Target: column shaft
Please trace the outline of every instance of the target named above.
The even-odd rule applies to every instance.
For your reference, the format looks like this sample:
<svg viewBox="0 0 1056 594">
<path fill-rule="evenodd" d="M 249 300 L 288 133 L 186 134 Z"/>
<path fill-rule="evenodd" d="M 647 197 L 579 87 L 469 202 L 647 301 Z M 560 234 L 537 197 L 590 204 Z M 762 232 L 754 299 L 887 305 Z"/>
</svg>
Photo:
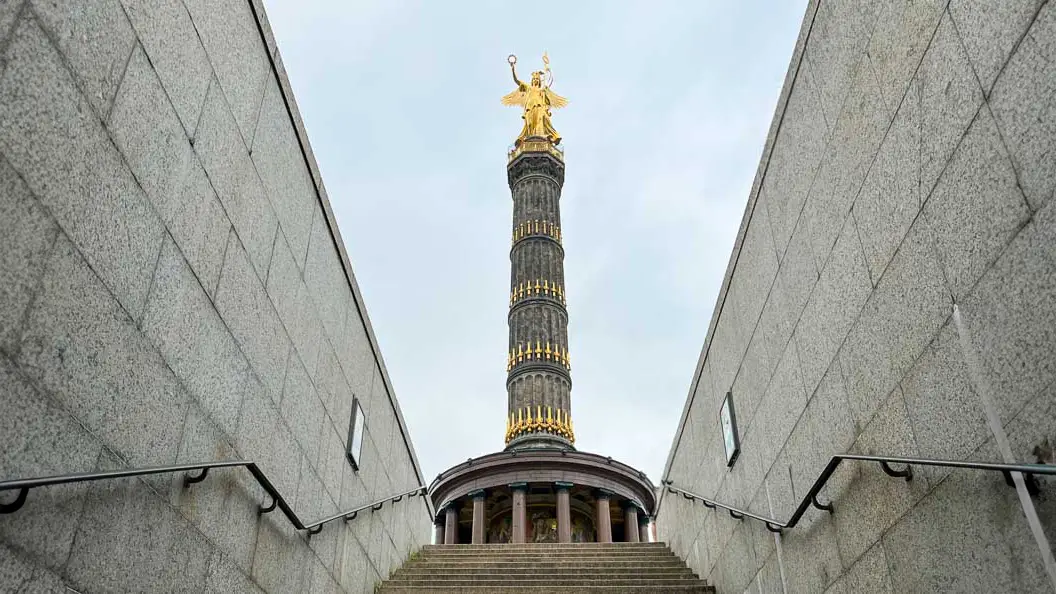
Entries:
<svg viewBox="0 0 1056 594">
<path fill-rule="evenodd" d="M 557 505 L 558 535 L 559 543 L 567 543 L 571 542 L 570 494 L 570 490 L 571 484 L 565 483 L 557 483 L 557 495 L 556 493 Z"/>
<path fill-rule="evenodd" d="M 596 499 L 596 514 L 597 542 L 602 543 L 612 543 L 611 525 L 610 504 L 610 499 L 608 494 L 599 494 Z"/>
<path fill-rule="evenodd" d="M 513 487 L 512 496 L 512 542 L 518 544 L 522 544 L 526 542 L 526 486 Z"/>
<path fill-rule="evenodd" d="M 435 535 L 434 542 L 439 545 L 445 544 L 445 526 L 446 518 L 442 519 L 438 518 L 434 524 Z"/>
<path fill-rule="evenodd" d="M 444 544 L 449 545 L 458 544 L 458 519 L 459 511 L 457 507 L 452 504 L 447 507 L 445 511 L 446 517 L 446 523 L 444 533 Z"/>
<path fill-rule="evenodd" d="M 638 515 L 638 511 L 636 507 L 632 505 L 628 505 L 625 509 L 624 522 L 625 526 L 624 533 L 624 538 L 625 542 L 640 542 L 640 537 Z"/>
<path fill-rule="evenodd" d="M 472 544 L 484 544 L 485 534 L 485 496 L 483 491 L 471 493 L 473 504 L 472 529 Z"/>
</svg>

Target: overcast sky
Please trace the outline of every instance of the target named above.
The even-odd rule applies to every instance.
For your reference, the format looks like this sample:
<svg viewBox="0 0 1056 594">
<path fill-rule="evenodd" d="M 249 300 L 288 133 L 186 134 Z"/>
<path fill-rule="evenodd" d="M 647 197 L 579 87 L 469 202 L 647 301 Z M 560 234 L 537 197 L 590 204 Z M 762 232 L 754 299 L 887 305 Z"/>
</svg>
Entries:
<svg viewBox="0 0 1056 594">
<path fill-rule="evenodd" d="M 507 397 L 505 393 L 511 201 L 505 173 L 506 149 L 522 128 L 518 109 L 501 106 L 499 98 L 513 89 L 505 57 L 515 52 L 521 78 L 541 67 L 541 54 L 547 50 L 555 77 L 554 90 L 570 99 L 569 108 L 554 112 L 554 125 L 564 138 L 567 176 L 561 201 L 573 384 L 572 407 L 578 449 L 609 455 L 643 470 L 658 483 L 677 426 L 806 5 L 806 0 L 689 0 L 682 2 L 484 2 L 365 0 L 268 0 L 264 1 L 381 349 L 427 481 L 455 462 L 503 449 Z"/>
</svg>

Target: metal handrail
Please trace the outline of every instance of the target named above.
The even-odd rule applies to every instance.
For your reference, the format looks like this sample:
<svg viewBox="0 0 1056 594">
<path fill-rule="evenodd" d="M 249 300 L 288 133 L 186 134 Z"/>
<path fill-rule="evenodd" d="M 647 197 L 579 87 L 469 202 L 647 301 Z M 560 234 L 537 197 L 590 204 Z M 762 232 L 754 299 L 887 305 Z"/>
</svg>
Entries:
<svg viewBox="0 0 1056 594">
<path fill-rule="evenodd" d="M 699 500 L 709 509 L 723 508 L 735 519 L 750 518 L 764 523 L 769 531 L 779 533 L 784 529 L 795 527 L 808 508 L 813 507 L 833 514 L 834 508 L 832 502 L 823 504 L 818 501 L 818 495 L 838 466 L 846 460 L 878 462 L 885 473 L 891 477 L 900 478 L 910 481 L 913 477 L 912 467 L 916 465 L 996 471 L 1002 472 L 1008 484 L 1013 485 L 1011 473 L 1016 472 L 1024 475 L 1029 490 L 1036 495 L 1036 485 L 1031 479 L 1035 474 L 1056 475 L 1056 465 L 1038 464 L 1009 464 L 967 461 L 959 461 L 848 454 L 839 454 L 832 457 L 809 491 L 805 495 L 789 520 L 782 522 L 773 518 L 759 515 L 673 486 L 673 480 L 660 481 L 669 493 L 681 495 L 688 500 Z M 905 464 L 905 468 L 901 470 L 892 468 L 889 464 Z"/>
<path fill-rule="evenodd" d="M 309 523 L 304 523 L 292 509 L 273 484 L 254 461 L 237 460 L 178 465 L 88 473 L 78 473 L 23 479 L 0 481 L 0 491 L 19 490 L 16 499 L 8 503 L 0 503 L 0 514 L 14 513 L 22 507 L 26 500 L 30 489 L 54 485 L 183 472 L 200 474 L 188 474 L 183 481 L 185 487 L 204 481 L 210 469 L 238 467 L 246 468 L 271 499 L 270 505 L 258 507 L 258 515 L 268 514 L 278 507 L 297 530 L 306 530 L 309 535 L 319 533 L 325 524 L 338 519 L 348 521 L 356 518 L 358 513 L 366 510 L 379 511 L 386 502 L 397 503 L 405 497 L 426 496 L 427 488 L 423 486 L 374 501 L 374 502 Z"/>
</svg>

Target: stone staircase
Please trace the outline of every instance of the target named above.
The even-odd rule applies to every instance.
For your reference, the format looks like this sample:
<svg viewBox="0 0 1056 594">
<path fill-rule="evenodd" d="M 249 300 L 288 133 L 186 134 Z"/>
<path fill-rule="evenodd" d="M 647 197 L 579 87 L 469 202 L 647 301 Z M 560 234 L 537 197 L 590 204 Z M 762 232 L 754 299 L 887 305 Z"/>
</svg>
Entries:
<svg viewBox="0 0 1056 594">
<path fill-rule="evenodd" d="M 577 592 L 634 593 L 656 592 L 714 593 L 714 589 L 696 576 L 664 543 L 564 544 L 428 545 L 382 584 L 380 592 L 385 594 L 433 592 L 438 593 L 521 593 Z"/>
</svg>

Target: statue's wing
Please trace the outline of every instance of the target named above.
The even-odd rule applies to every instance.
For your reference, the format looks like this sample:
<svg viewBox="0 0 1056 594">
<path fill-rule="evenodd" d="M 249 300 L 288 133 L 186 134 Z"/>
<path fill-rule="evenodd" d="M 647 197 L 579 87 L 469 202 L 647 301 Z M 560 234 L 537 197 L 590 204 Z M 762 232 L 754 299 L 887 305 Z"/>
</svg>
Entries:
<svg viewBox="0 0 1056 594">
<path fill-rule="evenodd" d="M 501 100 L 502 104 L 506 106 L 522 106 L 525 104 L 527 93 L 518 89 L 502 97 Z"/>
<path fill-rule="evenodd" d="M 569 101 L 568 99 L 557 94 L 550 89 L 546 87 L 545 92 L 550 102 L 551 107 L 556 108 L 562 108 L 568 105 Z"/>
</svg>

